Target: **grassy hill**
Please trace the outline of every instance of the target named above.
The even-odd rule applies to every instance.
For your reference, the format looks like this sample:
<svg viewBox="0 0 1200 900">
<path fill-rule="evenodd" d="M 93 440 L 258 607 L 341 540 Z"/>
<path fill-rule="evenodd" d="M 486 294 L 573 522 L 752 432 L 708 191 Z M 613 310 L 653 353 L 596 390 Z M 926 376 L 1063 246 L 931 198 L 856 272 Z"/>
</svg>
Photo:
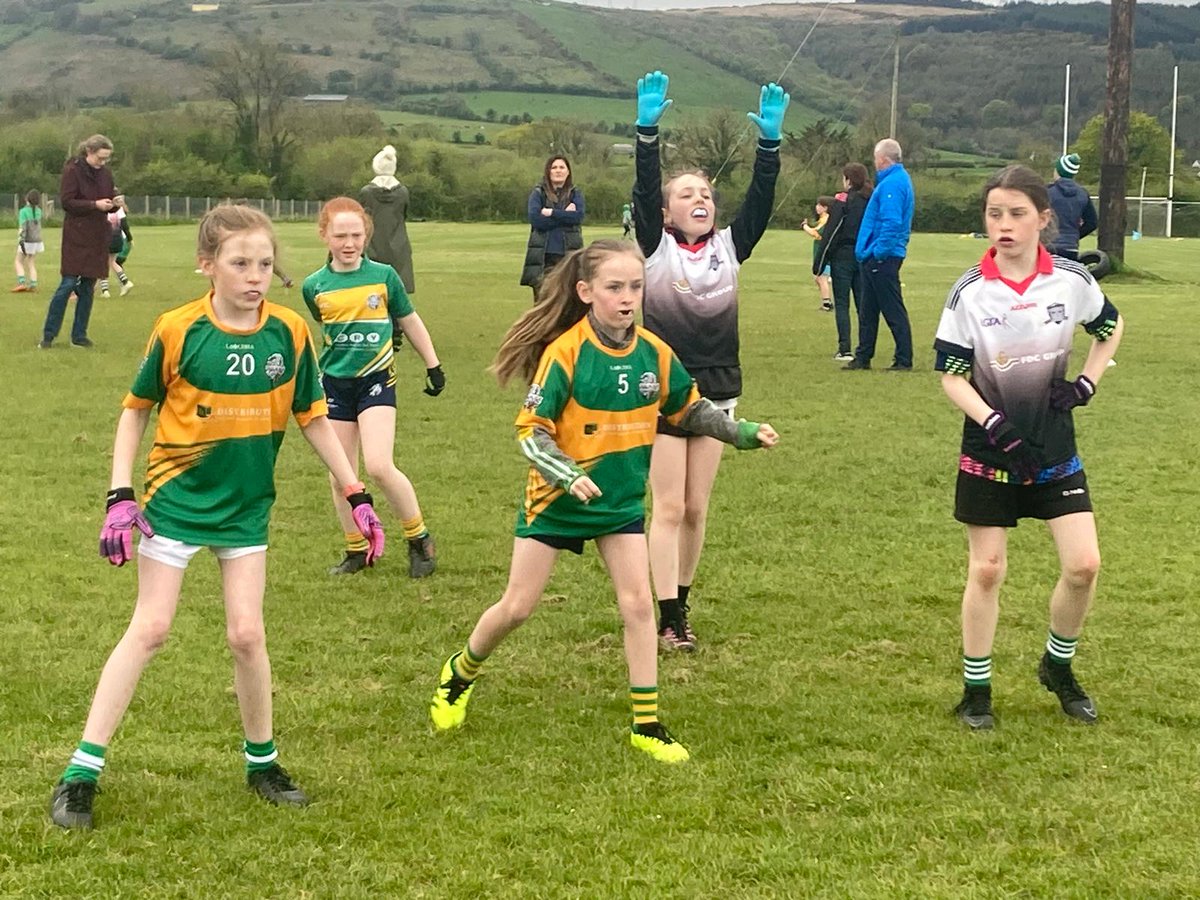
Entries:
<svg viewBox="0 0 1200 900">
<path fill-rule="evenodd" d="M 615 10 L 538 0 L 303 0 L 226 0 L 215 13 L 194 13 L 183 0 L 0 0 L 0 82 L 10 104 L 21 98 L 31 108 L 113 103 L 145 107 L 208 96 L 208 61 L 240 35 L 255 34 L 281 46 L 306 74 L 306 90 L 345 93 L 379 107 L 460 118 L 561 116 L 589 122 L 629 122 L 634 79 L 651 67 L 671 73 L 677 125 L 717 107 L 749 108 L 762 81 L 781 80 L 793 95 L 789 126 L 799 130 L 820 118 L 875 131 L 890 92 L 892 53 L 897 40 L 902 52 L 900 99 L 902 139 L 967 152 L 1029 157 L 1023 143 L 1054 144 L 1061 127 L 1062 65 L 1073 65 L 1072 132 L 1103 108 L 1107 16 L 1105 4 L 1011 4 L 998 10 L 951 0 L 940 6 L 902 3 L 786 4 L 698 11 Z M 1190 152 L 1200 152 L 1200 118 L 1187 114 L 1200 100 L 1200 23 L 1192 10 L 1157 5 L 1137 10 L 1134 105 L 1165 121 L 1173 65 L 1181 64 L 1180 144 Z"/>
</svg>

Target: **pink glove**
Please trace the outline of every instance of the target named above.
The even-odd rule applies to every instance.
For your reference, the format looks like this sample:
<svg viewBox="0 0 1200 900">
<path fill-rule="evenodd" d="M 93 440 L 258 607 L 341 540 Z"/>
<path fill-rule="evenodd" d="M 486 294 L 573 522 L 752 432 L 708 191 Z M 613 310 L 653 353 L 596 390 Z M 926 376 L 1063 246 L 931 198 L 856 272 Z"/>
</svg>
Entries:
<svg viewBox="0 0 1200 900">
<path fill-rule="evenodd" d="M 352 509 L 352 516 L 358 529 L 368 543 L 366 561 L 369 566 L 384 554 L 385 536 L 382 524 L 373 508 L 373 501 L 371 495 L 362 489 L 346 497 Z"/>
<path fill-rule="evenodd" d="M 101 531 L 99 549 L 100 555 L 107 558 L 112 565 L 122 566 L 133 557 L 132 536 L 132 528 L 137 527 L 145 537 L 154 537 L 154 531 L 133 497 L 132 488 L 121 488 L 110 492 L 108 496 L 106 518 Z"/>
</svg>

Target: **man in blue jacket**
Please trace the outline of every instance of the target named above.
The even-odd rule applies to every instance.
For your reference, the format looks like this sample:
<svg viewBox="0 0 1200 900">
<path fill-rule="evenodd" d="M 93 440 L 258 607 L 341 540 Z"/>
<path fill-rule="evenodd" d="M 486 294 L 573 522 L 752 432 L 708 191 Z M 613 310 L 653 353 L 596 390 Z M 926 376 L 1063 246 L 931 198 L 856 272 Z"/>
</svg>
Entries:
<svg viewBox="0 0 1200 900">
<path fill-rule="evenodd" d="M 896 345 L 894 359 L 889 371 L 911 371 L 913 358 L 911 326 L 902 295 L 899 273 L 905 258 L 913 218 L 914 196 L 912 181 L 901 162 L 902 152 L 900 144 L 891 138 L 878 141 L 874 149 L 874 162 L 877 173 L 877 183 L 864 212 L 854 252 L 860 264 L 863 294 L 859 311 L 859 343 L 853 360 L 842 368 L 849 370 L 868 370 L 875 352 L 880 313 L 887 323 Z"/>
<path fill-rule="evenodd" d="M 1051 207 L 1054 211 L 1057 225 L 1057 233 L 1050 247 L 1051 253 L 1072 259 L 1078 259 L 1080 239 L 1096 231 L 1098 219 L 1096 210 L 1087 191 L 1074 180 L 1080 169 L 1081 160 L 1078 154 L 1067 154 L 1056 160 L 1054 181 L 1047 187 Z"/>
</svg>

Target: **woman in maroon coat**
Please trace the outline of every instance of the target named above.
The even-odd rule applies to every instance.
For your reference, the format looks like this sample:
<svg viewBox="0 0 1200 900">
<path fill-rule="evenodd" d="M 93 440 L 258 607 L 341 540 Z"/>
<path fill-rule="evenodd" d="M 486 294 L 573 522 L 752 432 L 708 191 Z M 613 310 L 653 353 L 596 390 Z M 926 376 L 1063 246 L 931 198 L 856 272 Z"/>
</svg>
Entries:
<svg viewBox="0 0 1200 900">
<path fill-rule="evenodd" d="M 60 330 L 70 294 L 76 294 L 76 308 L 71 334 L 71 345 L 88 349 L 93 345 L 87 334 L 96 280 L 106 276 L 108 268 L 108 249 L 111 233 L 106 214 L 118 205 L 111 172 L 107 168 L 113 149 L 112 141 L 103 135 L 95 134 L 81 143 L 77 155 L 66 162 L 60 181 L 60 201 L 65 217 L 62 233 L 61 266 L 62 280 L 50 301 L 39 349 L 49 349 Z"/>
</svg>

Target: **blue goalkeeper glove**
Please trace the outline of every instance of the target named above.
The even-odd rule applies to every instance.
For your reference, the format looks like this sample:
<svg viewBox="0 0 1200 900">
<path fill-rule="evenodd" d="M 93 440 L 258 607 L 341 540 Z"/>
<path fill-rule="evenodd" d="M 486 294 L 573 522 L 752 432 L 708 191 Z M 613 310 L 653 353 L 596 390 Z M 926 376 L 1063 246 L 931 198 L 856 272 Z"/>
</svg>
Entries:
<svg viewBox="0 0 1200 900">
<path fill-rule="evenodd" d="M 652 127 L 657 126 L 662 116 L 674 101 L 667 98 L 669 79 L 667 75 L 657 70 L 652 73 L 648 73 L 637 81 L 637 114 L 636 125 L 643 127 Z"/>
<path fill-rule="evenodd" d="M 757 127 L 761 138 L 768 140 L 781 140 L 783 119 L 790 100 L 790 95 L 784 92 L 783 88 L 773 82 L 761 87 L 759 113 L 748 112 L 748 117 Z"/>
</svg>

